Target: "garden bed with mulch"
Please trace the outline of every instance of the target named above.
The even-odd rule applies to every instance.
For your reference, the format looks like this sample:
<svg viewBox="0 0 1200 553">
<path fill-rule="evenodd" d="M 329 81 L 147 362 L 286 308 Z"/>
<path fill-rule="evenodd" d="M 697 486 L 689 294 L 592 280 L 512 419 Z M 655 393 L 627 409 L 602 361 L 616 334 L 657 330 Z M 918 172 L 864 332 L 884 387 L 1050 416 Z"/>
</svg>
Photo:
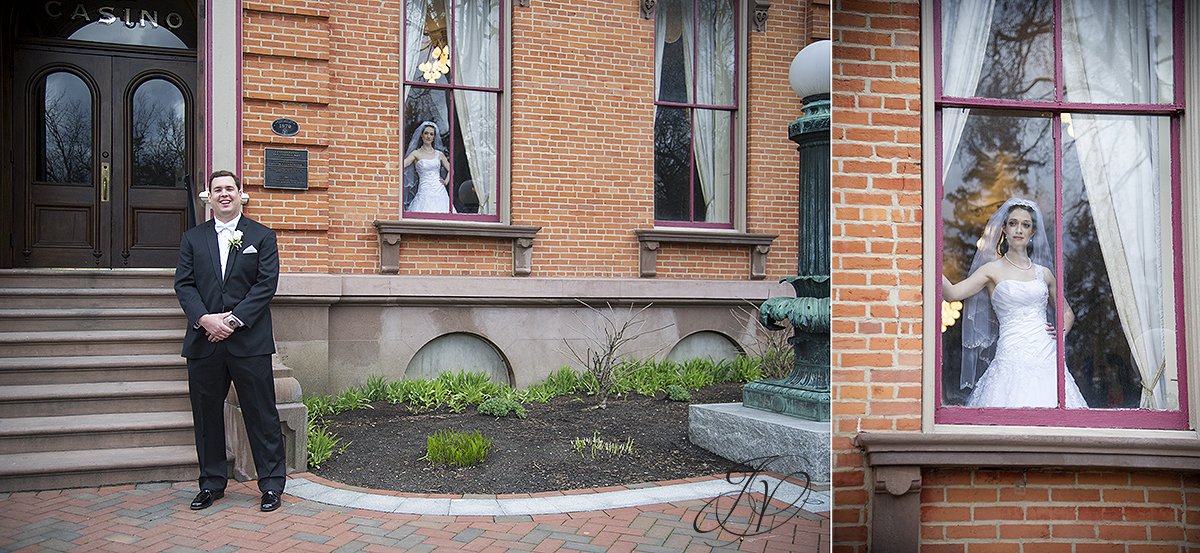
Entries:
<svg viewBox="0 0 1200 553">
<path fill-rule="evenodd" d="M 688 442 L 688 403 L 631 394 L 621 398 L 609 398 L 607 409 L 596 409 L 594 396 L 560 396 L 544 404 L 526 404 L 527 418 L 510 417 L 500 418 L 478 414 L 473 406 L 457 414 L 444 408 L 424 413 L 412 413 L 404 406 L 375 401 L 373 408 L 349 411 L 327 417 L 328 428 L 348 445 L 345 450 L 311 471 L 324 478 L 361 487 L 418 493 L 481 494 L 527 493 L 601 487 L 679 479 L 727 472 L 732 463 Z M 462 468 L 433 465 L 424 460 L 427 436 L 443 429 L 468 432 L 477 430 L 493 441 L 493 450 L 483 464 Z M 724 403 L 741 401 L 741 383 L 713 385 L 691 393 L 691 403 Z M 622 444 L 633 439 L 633 455 L 578 454 L 575 439 L 591 439 L 598 435 L 604 442 Z"/>
</svg>

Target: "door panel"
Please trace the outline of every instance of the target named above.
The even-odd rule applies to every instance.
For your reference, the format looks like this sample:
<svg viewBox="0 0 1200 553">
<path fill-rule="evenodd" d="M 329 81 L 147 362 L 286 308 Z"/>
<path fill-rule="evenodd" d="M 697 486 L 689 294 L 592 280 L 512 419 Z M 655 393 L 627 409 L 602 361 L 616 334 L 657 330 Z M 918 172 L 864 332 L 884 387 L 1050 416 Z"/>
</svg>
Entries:
<svg viewBox="0 0 1200 553">
<path fill-rule="evenodd" d="M 17 56 L 14 77 L 14 123 L 16 139 L 14 173 L 14 240 L 16 265 L 42 267 L 109 267 L 110 218 L 102 204 L 99 171 L 99 157 L 109 147 L 99 130 L 111 127 L 111 115 L 106 108 L 105 96 L 111 88 L 111 62 L 104 57 L 29 51 Z"/>
<path fill-rule="evenodd" d="M 121 266 L 142 267 L 172 267 L 176 264 L 181 235 L 188 227 L 186 180 L 189 176 L 192 160 L 190 143 L 193 132 L 190 115 L 194 94 L 189 76 L 194 67 L 193 63 L 168 60 L 141 60 L 140 64 L 121 64 L 114 67 L 114 87 L 125 91 L 121 117 L 126 123 L 120 126 L 114 144 L 114 159 L 121 160 L 113 174 L 124 210 L 113 230 L 114 250 L 119 252 Z"/>
</svg>

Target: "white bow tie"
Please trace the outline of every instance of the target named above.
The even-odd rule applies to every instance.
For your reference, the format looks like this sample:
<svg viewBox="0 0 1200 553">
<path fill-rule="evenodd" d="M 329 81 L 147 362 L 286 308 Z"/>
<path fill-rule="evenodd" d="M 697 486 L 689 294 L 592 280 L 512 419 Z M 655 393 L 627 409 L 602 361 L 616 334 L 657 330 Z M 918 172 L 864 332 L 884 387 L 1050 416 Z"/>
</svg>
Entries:
<svg viewBox="0 0 1200 553">
<path fill-rule="evenodd" d="M 224 231 L 228 231 L 233 232 L 236 230 L 236 226 L 232 221 L 228 224 L 218 223 L 214 226 L 216 227 L 216 232 L 219 234 Z"/>
</svg>

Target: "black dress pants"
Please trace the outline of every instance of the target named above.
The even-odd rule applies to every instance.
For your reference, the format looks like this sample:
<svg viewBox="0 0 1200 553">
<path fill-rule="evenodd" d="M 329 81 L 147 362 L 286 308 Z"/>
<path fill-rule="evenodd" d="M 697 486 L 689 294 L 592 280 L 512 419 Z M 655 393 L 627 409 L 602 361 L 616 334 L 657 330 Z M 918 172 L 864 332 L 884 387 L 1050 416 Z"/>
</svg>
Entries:
<svg viewBox="0 0 1200 553">
<path fill-rule="evenodd" d="M 217 343 L 215 352 L 206 358 L 188 358 L 189 392 L 195 429 L 195 441 L 200 469 L 199 484 L 200 489 L 225 490 L 228 472 L 225 442 L 224 405 L 231 381 L 235 386 L 243 416 L 258 477 L 258 485 L 261 492 L 273 491 L 282 494 L 286 477 L 286 456 L 281 427 L 278 415 L 270 355 L 236 357 L 229 354 L 225 344 Z"/>
</svg>

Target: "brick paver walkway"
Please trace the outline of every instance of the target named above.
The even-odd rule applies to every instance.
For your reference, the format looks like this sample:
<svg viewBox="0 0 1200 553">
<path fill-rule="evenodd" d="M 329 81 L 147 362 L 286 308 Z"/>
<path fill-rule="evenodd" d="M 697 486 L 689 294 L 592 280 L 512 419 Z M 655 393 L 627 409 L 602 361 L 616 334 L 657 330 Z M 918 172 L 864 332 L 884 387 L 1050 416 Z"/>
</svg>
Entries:
<svg viewBox="0 0 1200 553">
<path fill-rule="evenodd" d="M 591 511 L 550 514 L 492 516 L 447 516 L 404 514 L 330 505 L 285 494 L 284 507 L 273 513 L 260 513 L 257 507 L 258 493 L 252 483 L 231 482 L 225 498 L 204 511 L 190 511 L 187 505 L 196 492 L 195 483 L 154 484 L 54 491 L 0 494 L 0 552 L 21 551 L 191 552 L 196 551 L 303 551 L 372 552 L 395 551 L 430 552 L 471 551 L 488 553 L 576 551 L 585 552 L 644 552 L 648 553 L 729 551 L 774 552 L 824 552 L 830 549 L 828 512 L 817 513 L 791 508 L 761 520 L 764 533 L 739 539 L 734 534 L 715 532 L 718 518 L 739 533 L 748 533 L 757 523 L 756 508 L 743 501 L 734 508 L 732 497 L 713 505 L 702 499 Z M 702 514 L 705 533 L 695 531 L 692 524 Z M 317 481 L 311 474 L 296 476 Z"/>
</svg>

